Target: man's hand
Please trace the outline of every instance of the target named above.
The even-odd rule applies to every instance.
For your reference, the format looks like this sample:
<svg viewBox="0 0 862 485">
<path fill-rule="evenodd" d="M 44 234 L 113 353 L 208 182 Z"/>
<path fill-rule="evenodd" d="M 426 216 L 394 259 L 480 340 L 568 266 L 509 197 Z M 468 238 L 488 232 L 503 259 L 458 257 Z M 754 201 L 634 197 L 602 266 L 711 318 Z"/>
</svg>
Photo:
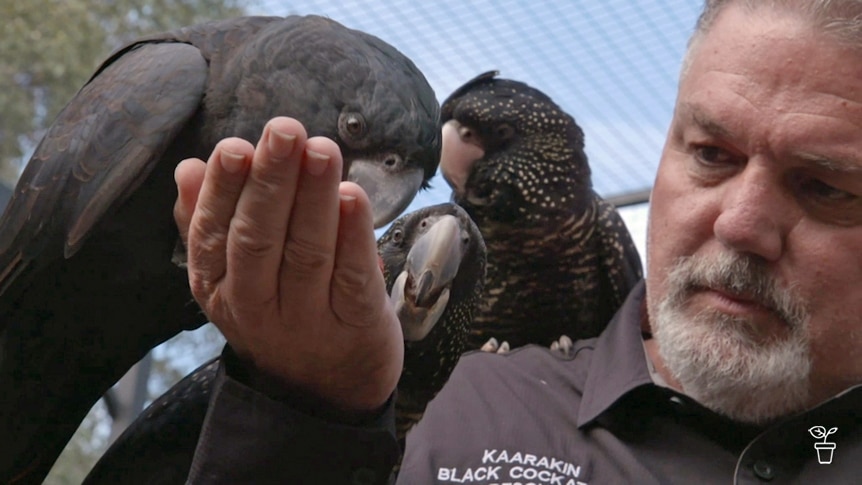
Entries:
<svg viewBox="0 0 862 485">
<path fill-rule="evenodd" d="M 234 137 L 220 141 L 206 164 L 197 158 L 182 161 L 175 172 L 179 195 L 175 208 L 175 218 L 188 251 L 189 278 L 193 295 L 211 321 L 221 330 L 236 353 L 262 371 L 283 381 L 287 387 L 309 393 L 347 412 L 364 412 L 379 408 L 395 388 L 402 368 L 403 341 L 397 317 L 389 304 L 378 263 L 370 203 L 360 186 L 341 181 L 342 159 L 337 144 L 323 137 L 309 139 L 302 125 L 294 119 L 278 118 L 269 121 L 256 148 L 246 141 Z"/>
</svg>

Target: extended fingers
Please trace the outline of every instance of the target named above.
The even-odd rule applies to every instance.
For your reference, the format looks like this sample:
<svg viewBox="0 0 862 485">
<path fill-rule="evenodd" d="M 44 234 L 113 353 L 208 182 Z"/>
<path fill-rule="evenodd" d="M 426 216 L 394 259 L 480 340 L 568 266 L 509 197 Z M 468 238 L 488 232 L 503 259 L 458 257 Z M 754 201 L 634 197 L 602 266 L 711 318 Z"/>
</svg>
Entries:
<svg viewBox="0 0 862 485">
<path fill-rule="evenodd" d="M 312 299 L 302 303 L 327 304 L 330 282 L 334 260 L 339 221 L 339 202 L 338 189 L 342 173 L 342 160 L 339 148 L 333 141 L 326 138 L 318 137 L 308 140 L 297 187 L 294 207 L 291 214 L 284 249 L 281 283 L 283 292 L 288 295 L 300 290 L 313 290 Z"/>
<path fill-rule="evenodd" d="M 257 300 L 272 298 L 277 288 L 277 282 L 289 220 L 296 201 L 298 180 L 306 143 L 307 135 L 303 126 L 295 119 L 281 117 L 271 120 L 266 126 L 255 151 L 252 164 L 242 192 L 236 204 L 236 211 L 232 220 L 228 242 L 228 271 L 231 276 L 229 283 L 240 299 L 252 304 Z"/>
<path fill-rule="evenodd" d="M 242 191 L 253 151 L 252 145 L 247 141 L 236 138 L 229 138 L 218 143 L 206 165 L 187 233 L 190 282 L 194 294 L 198 297 L 208 298 L 226 271 L 226 243 L 231 220 L 234 214 L 237 201 Z M 200 176 L 199 166 L 190 173 L 185 168 L 179 172 L 178 188 L 181 194 L 177 204 L 184 209 L 192 201 L 194 189 Z M 180 212 L 180 217 L 187 217 L 187 213 Z"/>
</svg>

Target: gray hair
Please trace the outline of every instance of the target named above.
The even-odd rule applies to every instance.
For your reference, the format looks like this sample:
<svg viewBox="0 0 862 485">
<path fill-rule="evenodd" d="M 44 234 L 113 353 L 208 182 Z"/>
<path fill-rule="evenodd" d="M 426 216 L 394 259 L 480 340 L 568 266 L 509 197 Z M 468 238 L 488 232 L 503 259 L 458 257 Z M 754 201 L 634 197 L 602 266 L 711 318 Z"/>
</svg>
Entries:
<svg viewBox="0 0 862 485">
<path fill-rule="evenodd" d="M 683 74 L 687 68 L 692 47 L 710 30 L 719 14 L 729 5 L 738 4 L 751 11 L 761 8 L 767 8 L 794 13 L 803 18 L 810 20 L 816 29 L 835 38 L 843 43 L 862 48 L 862 0 L 705 0 L 703 9 L 697 21 L 694 32 L 689 41 L 683 64 Z"/>
</svg>

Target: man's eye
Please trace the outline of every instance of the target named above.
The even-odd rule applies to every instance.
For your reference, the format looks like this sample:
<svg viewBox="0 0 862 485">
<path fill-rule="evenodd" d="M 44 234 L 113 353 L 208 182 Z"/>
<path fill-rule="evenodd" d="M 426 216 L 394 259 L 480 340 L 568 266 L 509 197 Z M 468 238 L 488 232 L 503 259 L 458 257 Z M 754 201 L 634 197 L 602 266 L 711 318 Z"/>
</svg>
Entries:
<svg viewBox="0 0 862 485">
<path fill-rule="evenodd" d="M 694 148 L 694 156 L 699 162 L 705 165 L 725 165 L 734 163 L 734 158 L 730 153 L 725 150 L 715 146 L 699 146 Z"/>
<path fill-rule="evenodd" d="M 792 187 L 801 205 L 812 217 L 825 223 L 843 226 L 856 226 L 862 224 L 862 198 L 854 193 L 833 186 L 817 178 L 808 176 L 798 176 Z"/>
<path fill-rule="evenodd" d="M 825 201 L 840 202 L 853 200 L 857 198 L 855 195 L 843 190 L 834 187 L 817 179 L 811 178 L 803 179 L 799 184 L 800 188 L 804 194 L 821 199 Z"/>
<path fill-rule="evenodd" d="M 685 165 L 690 176 L 706 184 L 716 184 L 734 175 L 746 165 L 746 159 L 740 152 L 736 152 L 711 144 L 690 142 L 685 145 L 686 160 Z"/>
</svg>

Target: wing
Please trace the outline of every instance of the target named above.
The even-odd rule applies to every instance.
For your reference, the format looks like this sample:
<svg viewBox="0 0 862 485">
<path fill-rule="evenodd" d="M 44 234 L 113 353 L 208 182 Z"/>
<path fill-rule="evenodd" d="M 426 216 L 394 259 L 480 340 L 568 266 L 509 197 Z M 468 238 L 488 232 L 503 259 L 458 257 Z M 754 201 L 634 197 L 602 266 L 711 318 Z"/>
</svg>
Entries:
<svg viewBox="0 0 862 485">
<path fill-rule="evenodd" d="M 641 258 L 629 232 L 622 218 L 613 205 L 598 198 L 599 215 L 597 221 L 597 229 L 600 241 L 601 254 L 600 259 L 603 268 L 602 275 L 602 286 L 601 321 L 607 323 L 623 302 L 630 291 L 643 277 Z"/>
<path fill-rule="evenodd" d="M 206 414 L 220 360 L 218 356 L 204 364 L 185 377 L 147 407 L 135 420 L 110 446 L 83 481 L 83 485 L 122 483 L 126 485 L 183 484 L 189 473 Z"/>
<path fill-rule="evenodd" d="M 33 263 L 74 254 L 103 216 L 127 198 L 146 177 L 172 140 L 198 110 L 207 82 L 207 63 L 196 47 L 180 43 L 134 44 L 109 60 L 60 113 L 31 158 L 0 221 L 0 297 L 7 291 L 19 275 Z"/>
</svg>

